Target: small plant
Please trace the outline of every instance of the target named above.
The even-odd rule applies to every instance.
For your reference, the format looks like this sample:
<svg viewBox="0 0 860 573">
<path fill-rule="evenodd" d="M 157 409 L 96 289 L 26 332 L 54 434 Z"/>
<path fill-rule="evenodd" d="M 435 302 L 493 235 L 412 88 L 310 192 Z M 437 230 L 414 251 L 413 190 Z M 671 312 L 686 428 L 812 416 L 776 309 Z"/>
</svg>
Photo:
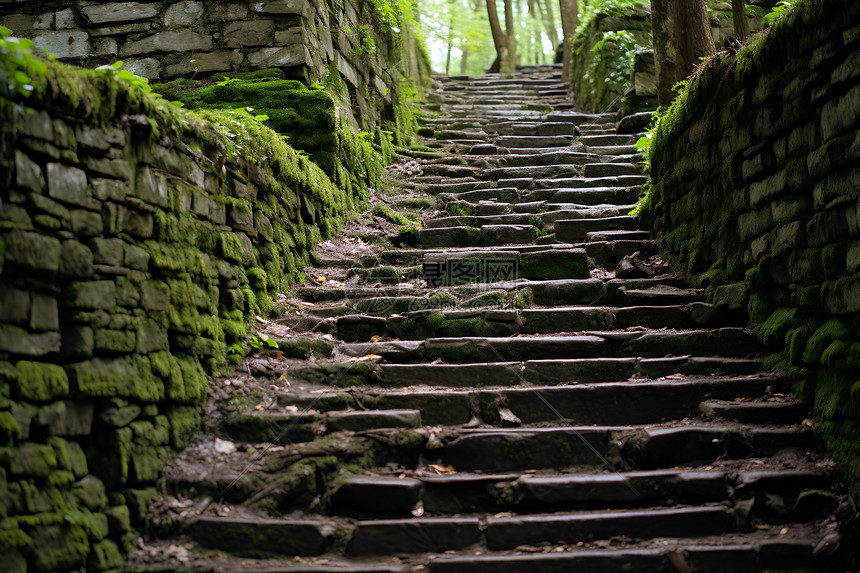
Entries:
<svg viewBox="0 0 860 573">
<path fill-rule="evenodd" d="M 369 54 L 375 51 L 376 47 L 375 42 L 366 25 L 362 25 L 358 27 L 359 41 L 359 47 L 351 51 L 354 53 L 360 55 Z"/>
<path fill-rule="evenodd" d="M 268 347 L 276 349 L 278 346 L 277 342 L 271 338 L 265 335 L 258 336 L 254 336 L 249 340 L 249 344 L 252 348 L 257 349 L 262 348 L 264 344 Z"/>
<path fill-rule="evenodd" d="M 793 0 L 782 0 L 773 7 L 771 11 L 763 17 L 762 22 L 763 26 L 768 26 L 772 25 L 786 14 L 792 7 Z"/>
<path fill-rule="evenodd" d="M 31 74 L 44 74 L 47 69 L 46 64 L 33 54 L 33 42 L 28 39 L 13 37 L 10 29 L 0 26 L 0 84 L 11 94 L 16 94 L 23 97 L 28 97 L 34 90 Z"/>
</svg>

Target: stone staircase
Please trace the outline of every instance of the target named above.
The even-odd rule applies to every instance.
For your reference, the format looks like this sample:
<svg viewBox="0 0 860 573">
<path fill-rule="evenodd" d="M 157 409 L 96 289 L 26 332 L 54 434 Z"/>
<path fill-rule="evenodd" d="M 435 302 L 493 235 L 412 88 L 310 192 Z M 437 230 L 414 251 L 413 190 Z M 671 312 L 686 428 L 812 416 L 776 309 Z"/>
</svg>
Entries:
<svg viewBox="0 0 860 573">
<path fill-rule="evenodd" d="M 703 291 L 686 287 L 682 276 L 667 274 L 655 242 L 631 214 L 645 180 L 636 167 L 637 119 L 617 126 L 613 114 L 586 115 L 570 109 L 558 66 L 522 67 L 515 76 L 439 77 L 421 133 L 423 146 L 403 151 L 401 167 L 392 171 L 393 192 L 376 198 L 424 221 L 405 232 L 382 220 L 375 232 L 361 226 L 324 245 L 284 319 L 259 326 L 269 341 L 231 377 L 213 384 L 209 430 L 167 468 L 166 494 L 151 511 L 152 538 L 131 556 L 131 564 L 151 570 L 334 571 L 366 572 L 657 571 L 677 572 L 844 571 L 839 536 L 854 514 L 853 503 L 833 474 L 832 462 L 818 453 L 812 423 L 780 374 L 765 373 L 755 339 L 741 314 L 703 302 Z M 379 240 L 384 233 L 401 248 Z"/>
</svg>

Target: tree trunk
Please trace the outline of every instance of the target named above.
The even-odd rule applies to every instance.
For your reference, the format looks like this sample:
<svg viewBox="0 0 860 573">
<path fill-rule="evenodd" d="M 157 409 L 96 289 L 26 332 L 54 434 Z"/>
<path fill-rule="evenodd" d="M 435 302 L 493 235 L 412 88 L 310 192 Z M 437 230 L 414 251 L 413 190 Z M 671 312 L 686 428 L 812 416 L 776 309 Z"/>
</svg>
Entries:
<svg viewBox="0 0 860 573">
<path fill-rule="evenodd" d="M 495 0 L 486 0 L 487 11 L 493 40 L 497 55 L 496 59 L 489 69 L 490 72 L 498 72 L 503 64 L 507 59 L 508 53 L 507 40 L 501 26 L 497 11 Z"/>
<path fill-rule="evenodd" d="M 744 0 L 732 0 L 732 10 L 734 30 L 734 35 L 736 39 L 742 42 L 746 41 L 749 35 L 749 26 L 747 17 L 746 6 Z"/>
<path fill-rule="evenodd" d="M 556 26 L 554 12 L 552 8 L 552 3 L 544 0 L 537 1 L 537 8 L 545 25 L 547 35 L 555 49 L 558 44 L 558 31 Z M 544 6 L 542 8 L 540 3 L 543 2 Z"/>
<path fill-rule="evenodd" d="M 462 55 L 460 61 L 460 75 L 467 75 L 467 62 L 470 51 L 471 51 L 468 45 L 464 45 Z"/>
<path fill-rule="evenodd" d="M 563 35 L 563 66 L 562 79 L 565 83 L 570 81 L 570 70 L 571 52 L 570 41 L 574 34 L 579 24 L 578 15 L 578 7 L 577 0 L 559 0 L 560 15 L 562 23 Z"/>
<path fill-rule="evenodd" d="M 513 0 L 504 0 L 505 14 L 506 44 L 507 42 L 507 59 L 502 61 L 500 73 L 514 73 L 518 61 L 517 50 L 516 33 L 513 15 Z"/>
<path fill-rule="evenodd" d="M 652 16 L 652 31 L 658 77 L 658 101 L 661 106 L 668 106 L 675 97 L 671 87 L 689 77 L 702 57 L 708 57 L 716 53 L 715 47 L 708 22 L 704 0 L 651 0 Z"/>
</svg>

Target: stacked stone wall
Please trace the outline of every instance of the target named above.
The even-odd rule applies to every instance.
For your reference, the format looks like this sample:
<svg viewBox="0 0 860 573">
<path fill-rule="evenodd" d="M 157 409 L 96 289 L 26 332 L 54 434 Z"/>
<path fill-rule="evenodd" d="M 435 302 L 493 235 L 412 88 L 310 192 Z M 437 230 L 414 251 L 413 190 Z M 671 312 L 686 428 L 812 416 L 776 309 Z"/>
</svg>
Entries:
<svg viewBox="0 0 860 573">
<path fill-rule="evenodd" d="M 688 272 L 721 309 L 747 309 L 758 336 L 772 354 L 768 361 L 769 368 L 788 371 L 800 392 L 814 408 L 820 434 L 843 467 L 856 492 L 860 490 L 860 218 L 860 4 L 846 0 L 820 0 L 799 3 L 790 17 L 780 20 L 771 31 L 737 54 L 723 53 L 710 61 L 660 122 L 650 148 L 651 189 L 641 213 L 677 266 Z"/>
<path fill-rule="evenodd" d="M 122 566 L 122 553 L 136 541 L 131 527 L 142 520 L 166 462 L 187 443 L 199 426 L 210 375 L 223 370 L 239 358 L 249 322 L 266 311 L 308 260 L 310 247 L 331 234 L 358 200 L 332 184 L 324 173 L 252 119 L 223 115 L 230 138 L 190 113 L 153 98 L 107 71 L 82 71 L 51 63 L 46 74 L 33 77 L 34 93 L 22 101 L 0 97 L 0 562 L 4 571 L 114 570 Z"/>
<path fill-rule="evenodd" d="M 199 79 L 218 73 L 228 74 L 270 68 L 282 68 L 288 77 L 310 83 L 343 86 L 346 113 L 356 126 L 372 130 L 382 119 L 393 120 L 392 99 L 399 96 L 403 76 L 421 80 L 429 68 L 421 65 L 424 60 L 414 57 L 417 46 L 406 28 L 401 35 L 396 23 L 388 21 L 366 0 L 270 0 L 258 2 L 183 0 L 124 2 L 86 1 L 82 2 L 32 1 L 0 2 L 0 22 L 18 36 L 30 38 L 65 62 L 92 68 L 122 60 L 125 68 L 151 80 L 165 81 L 181 77 Z"/>
</svg>

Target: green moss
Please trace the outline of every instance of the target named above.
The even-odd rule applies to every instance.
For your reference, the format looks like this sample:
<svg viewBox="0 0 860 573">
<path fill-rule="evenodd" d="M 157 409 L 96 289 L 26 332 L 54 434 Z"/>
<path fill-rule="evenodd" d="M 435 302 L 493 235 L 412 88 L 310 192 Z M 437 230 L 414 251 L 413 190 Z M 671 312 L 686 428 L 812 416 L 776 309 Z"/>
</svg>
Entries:
<svg viewBox="0 0 860 573">
<path fill-rule="evenodd" d="M 418 248 L 421 246 L 420 233 L 419 228 L 414 225 L 409 225 L 402 228 L 394 235 L 389 237 L 389 239 L 394 246 L 400 248 Z"/>
<path fill-rule="evenodd" d="M 15 367 L 15 372 L 17 383 L 15 387 L 16 395 L 25 400 L 36 402 L 47 402 L 67 397 L 69 393 L 69 383 L 67 375 L 63 368 L 55 364 L 41 363 L 26 361 L 19 361 Z"/>
<path fill-rule="evenodd" d="M 825 351 L 836 341 L 843 340 L 851 338 L 851 332 L 848 326 L 843 322 L 837 319 L 833 319 L 826 322 L 816 329 L 809 339 L 804 352 L 803 357 L 804 362 L 811 364 L 816 364 L 821 363 Z"/>
<path fill-rule="evenodd" d="M 392 223 L 400 225 L 410 225 L 419 221 L 418 217 L 414 215 L 406 213 L 400 213 L 395 211 L 387 205 L 382 204 L 378 204 L 374 206 L 372 211 L 373 215 L 380 217 Z"/>
<path fill-rule="evenodd" d="M 756 327 L 756 333 L 759 339 L 765 344 L 769 345 L 782 344 L 784 341 L 789 330 L 795 327 L 797 322 L 796 318 L 797 310 L 792 308 L 778 308 L 762 323 Z"/>
</svg>

